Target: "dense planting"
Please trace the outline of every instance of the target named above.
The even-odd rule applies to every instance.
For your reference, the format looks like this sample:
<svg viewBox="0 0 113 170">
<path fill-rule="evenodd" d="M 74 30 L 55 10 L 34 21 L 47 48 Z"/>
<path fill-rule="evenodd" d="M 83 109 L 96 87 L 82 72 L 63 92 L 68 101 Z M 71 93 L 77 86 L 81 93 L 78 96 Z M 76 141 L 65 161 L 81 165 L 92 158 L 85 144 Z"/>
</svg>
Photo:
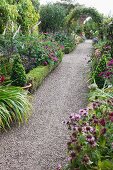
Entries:
<svg viewBox="0 0 113 170">
<path fill-rule="evenodd" d="M 78 113 L 72 113 L 70 116 L 68 121 L 64 121 L 68 128 L 70 136 L 70 139 L 67 144 L 68 156 L 68 164 L 63 169 L 61 165 L 58 165 L 57 169 L 60 170 L 113 170 L 113 131 L 112 133 L 113 125 L 113 64 L 112 45 L 113 45 L 111 37 L 113 36 L 112 27 L 113 29 L 113 25 L 111 22 L 107 27 L 107 33 L 105 32 L 104 36 L 104 40 L 100 39 L 98 33 L 98 41 L 94 41 L 94 48 L 91 56 L 91 60 L 89 61 L 91 68 L 90 73 L 89 98 L 89 103 L 87 107 L 78 111 Z"/>
</svg>

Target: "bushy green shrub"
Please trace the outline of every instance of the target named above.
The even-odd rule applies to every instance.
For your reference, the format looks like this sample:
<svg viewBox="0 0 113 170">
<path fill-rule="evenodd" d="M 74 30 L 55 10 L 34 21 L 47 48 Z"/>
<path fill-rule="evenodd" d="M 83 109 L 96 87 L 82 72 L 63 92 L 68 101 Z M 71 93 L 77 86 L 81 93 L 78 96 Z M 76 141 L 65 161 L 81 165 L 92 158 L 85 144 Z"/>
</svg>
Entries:
<svg viewBox="0 0 113 170">
<path fill-rule="evenodd" d="M 37 90 L 37 89 L 41 84 L 42 82 L 49 73 L 54 69 L 56 68 L 54 67 L 57 67 L 59 63 L 56 63 L 56 65 L 51 65 L 43 66 L 39 66 L 30 71 L 27 75 L 27 82 L 28 82 L 32 83 L 32 87 L 30 89 L 31 94 L 32 93 Z"/>
<path fill-rule="evenodd" d="M 106 68 L 106 61 L 105 57 L 102 57 L 99 62 L 98 65 L 97 65 L 95 70 L 93 74 L 94 79 L 99 88 L 103 88 L 105 82 L 104 78 L 99 76 L 99 74 L 105 70 Z"/>
<path fill-rule="evenodd" d="M 38 12 L 36 11 L 34 6 L 33 5 L 32 0 L 22 0 L 17 2 L 15 1 L 11 1 L 3 0 L 1 1 L 0 2 L 0 19 L 1 23 L 0 28 L 0 33 L 3 33 L 4 30 L 7 26 L 9 30 L 10 29 L 11 29 L 8 24 L 12 22 L 12 20 L 14 24 L 22 26 L 21 27 L 21 31 L 24 33 L 34 32 L 36 27 L 36 31 L 37 31 L 37 27 L 36 26 L 38 22 L 39 16 Z M 34 27 L 35 25 L 35 29 Z"/>
<path fill-rule="evenodd" d="M 58 43 L 53 40 L 49 39 L 49 37 L 46 37 L 46 39 L 44 34 L 40 34 L 42 35 L 34 35 L 20 36 L 18 40 L 16 41 L 19 42 L 16 46 L 17 51 L 18 51 L 21 56 L 24 66 L 26 70 L 26 72 L 30 71 L 31 69 L 40 65 L 53 65 L 55 64 L 62 59 L 63 54 L 61 49 Z"/>
<path fill-rule="evenodd" d="M 31 30 L 31 32 L 35 31 L 33 27 L 37 25 L 39 17 L 39 15 L 35 9 L 31 0 L 23 0 L 19 1 L 19 2 L 17 6 L 18 10 L 19 17 L 18 15 L 17 21 L 20 26 L 21 24 L 21 29 L 23 33 L 29 33 Z M 37 29 L 36 30 L 37 32 Z"/>
<path fill-rule="evenodd" d="M 19 86 L 24 86 L 26 83 L 26 77 L 25 70 L 22 64 L 22 62 L 19 55 L 17 54 L 14 59 L 13 68 L 12 66 L 12 71 L 11 75 L 12 85 Z"/>
<path fill-rule="evenodd" d="M 66 11 L 65 7 L 64 7 L 59 4 L 49 4 L 41 6 L 40 11 L 40 21 L 41 19 L 40 30 L 42 32 L 55 32 L 61 30 L 64 25 L 64 19 L 66 15 Z"/>
<path fill-rule="evenodd" d="M 63 50 L 65 54 L 67 54 L 72 51 L 75 47 L 76 46 L 75 37 L 74 36 L 63 33 L 55 33 L 53 36 L 56 42 L 57 41 L 60 45 L 62 48 L 63 46 Z"/>
<path fill-rule="evenodd" d="M 40 85 L 45 77 L 47 76 L 50 71 L 50 70 L 49 66 L 39 66 L 30 71 L 27 75 L 27 81 L 31 83 L 32 83 L 32 88 L 31 86 L 30 91 L 32 94 L 35 90 L 36 92 L 36 90 Z"/>
</svg>

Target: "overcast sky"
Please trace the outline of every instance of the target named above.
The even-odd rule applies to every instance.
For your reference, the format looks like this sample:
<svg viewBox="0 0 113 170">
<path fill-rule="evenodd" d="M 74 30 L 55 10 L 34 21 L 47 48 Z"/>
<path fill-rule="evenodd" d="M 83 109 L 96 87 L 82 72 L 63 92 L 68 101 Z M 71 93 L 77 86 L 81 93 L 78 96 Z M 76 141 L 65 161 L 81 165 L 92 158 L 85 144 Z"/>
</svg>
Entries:
<svg viewBox="0 0 113 170">
<path fill-rule="evenodd" d="M 77 2 L 81 4 L 84 4 L 89 7 L 94 7 L 100 12 L 106 14 L 104 15 L 108 15 L 113 16 L 113 0 L 75 0 L 75 2 Z M 60 0 L 40 0 L 41 5 L 42 4 L 45 4 L 47 2 L 55 2 Z"/>
</svg>

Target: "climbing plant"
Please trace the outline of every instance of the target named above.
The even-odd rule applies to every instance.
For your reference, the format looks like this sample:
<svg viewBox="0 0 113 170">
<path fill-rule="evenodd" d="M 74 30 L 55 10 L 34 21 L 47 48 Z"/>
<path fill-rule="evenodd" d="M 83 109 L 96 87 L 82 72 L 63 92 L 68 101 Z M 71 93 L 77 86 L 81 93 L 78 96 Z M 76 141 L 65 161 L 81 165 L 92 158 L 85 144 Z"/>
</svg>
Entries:
<svg viewBox="0 0 113 170">
<path fill-rule="evenodd" d="M 98 27 L 97 29 L 100 31 L 100 35 L 102 31 L 101 30 L 102 25 L 103 17 L 95 8 L 78 7 L 76 8 L 74 8 L 69 14 L 66 18 L 66 24 L 68 27 L 69 29 L 70 27 L 73 23 L 74 22 L 80 20 L 81 18 L 86 19 L 87 17 L 91 17 L 94 22 L 97 23 Z"/>
</svg>

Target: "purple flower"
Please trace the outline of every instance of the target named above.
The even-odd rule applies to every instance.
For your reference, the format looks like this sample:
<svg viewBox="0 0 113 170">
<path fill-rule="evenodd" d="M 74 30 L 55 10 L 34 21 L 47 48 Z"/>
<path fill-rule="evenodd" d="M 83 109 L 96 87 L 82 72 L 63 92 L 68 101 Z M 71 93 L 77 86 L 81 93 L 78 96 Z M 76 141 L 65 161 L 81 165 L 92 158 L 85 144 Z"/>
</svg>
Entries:
<svg viewBox="0 0 113 170">
<path fill-rule="evenodd" d="M 88 114 L 88 109 L 87 108 L 85 109 L 81 109 L 79 110 L 79 114 L 82 116 L 87 116 Z"/>
<path fill-rule="evenodd" d="M 43 66 L 45 66 L 49 65 L 48 64 L 47 60 L 46 62 L 45 60 L 43 64 L 45 65 Z"/>
<path fill-rule="evenodd" d="M 100 107 L 101 103 L 97 101 L 98 102 L 93 102 L 93 109 L 96 109 Z"/>
<path fill-rule="evenodd" d="M 113 66 L 113 59 L 111 60 L 107 63 L 107 66 Z"/>
<path fill-rule="evenodd" d="M 82 131 L 85 132 L 93 132 L 94 130 L 94 128 L 90 126 L 86 126 L 82 128 Z"/>
<path fill-rule="evenodd" d="M 58 60 L 58 58 L 56 57 L 54 57 L 52 58 L 54 62 L 57 62 Z"/>
<path fill-rule="evenodd" d="M 99 120 L 99 123 L 103 126 L 107 125 L 106 124 L 105 119 L 103 118 Z"/>
<path fill-rule="evenodd" d="M 57 168 L 56 170 L 61 170 L 62 166 L 59 164 L 58 163 Z"/>
<path fill-rule="evenodd" d="M 101 72 L 99 75 L 100 77 L 104 75 L 104 72 Z"/>
<path fill-rule="evenodd" d="M 77 121 L 81 119 L 81 115 L 80 115 L 76 113 L 72 113 L 70 117 L 71 120 L 73 121 Z"/>
<path fill-rule="evenodd" d="M 96 141 L 95 140 L 95 138 L 91 135 L 87 135 L 87 138 L 86 138 L 88 142 Z"/>
</svg>

